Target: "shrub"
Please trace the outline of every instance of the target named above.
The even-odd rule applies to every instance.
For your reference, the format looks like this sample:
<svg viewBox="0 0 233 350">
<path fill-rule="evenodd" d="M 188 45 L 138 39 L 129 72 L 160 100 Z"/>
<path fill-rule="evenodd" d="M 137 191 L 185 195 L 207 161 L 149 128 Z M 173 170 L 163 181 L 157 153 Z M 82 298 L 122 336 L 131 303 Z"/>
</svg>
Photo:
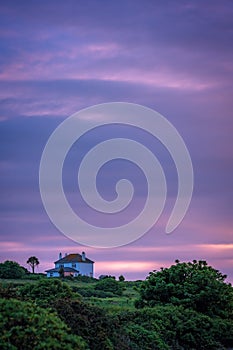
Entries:
<svg viewBox="0 0 233 350">
<path fill-rule="evenodd" d="M 0 278 L 5 279 L 19 279 L 25 277 L 26 274 L 29 273 L 25 268 L 21 266 L 17 263 L 17 262 L 8 260 L 3 263 L 0 263 Z"/>
<path fill-rule="evenodd" d="M 79 281 L 87 283 L 92 283 L 98 280 L 96 279 L 95 278 L 83 275 L 79 275 L 75 277 L 73 277 L 74 282 L 75 281 Z"/>
<path fill-rule="evenodd" d="M 17 298 L 18 297 L 17 288 L 14 284 L 8 283 L 0 283 L 0 298 L 9 299 L 13 298 Z"/>
<path fill-rule="evenodd" d="M 113 350 L 114 348 L 111 339 L 112 335 L 115 331 L 113 320 L 100 308 L 96 306 L 90 305 L 80 300 L 57 300 L 51 305 L 57 312 L 60 318 L 71 328 L 72 332 L 84 338 L 87 342 L 91 350 Z"/>
<path fill-rule="evenodd" d="M 121 283 L 117 281 L 113 278 L 106 278 L 99 280 L 95 287 L 96 290 L 101 290 L 106 292 L 110 292 L 117 295 L 122 295 L 123 291 L 123 287 Z"/>
<path fill-rule="evenodd" d="M 107 292 L 102 290 L 97 290 L 90 288 L 79 288 L 73 287 L 72 290 L 79 293 L 79 294 L 85 298 L 95 297 L 100 298 L 110 298 L 115 296 L 115 294 L 111 292 Z"/>
<path fill-rule="evenodd" d="M 27 284 L 19 288 L 19 294 L 22 300 L 30 300 L 35 301 L 38 305 L 42 306 L 46 306 L 50 304 L 54 300 L 60 298 L 65 298 L 80 297 L 80 295 L 73 293 L 71 288 L 65 283 L 57 279 L 43 279 L 38 281 L 34 284 Z"/>
<path fill-rule="evenodd" d="M 121 276 L 120 274 L 119 279 L 120 282 L 124 282 L 125 280 L 125 278 L 122 274 Z"/>
<path fill-rule="evenodd" d="M 54 314 L 46 310 L 40 308 L 28 302 L 22 302 L 14 299 L 8 300 L 0 299 L 0 348 L 3 350 L 15 350 L 19 349 L 28 350 L 34 349 L 35 350 L 71 350 L 75 349 L 79 350 L 83 350 L 87 349 L 84 342 L 81 337 L 70 334 L 67 326 Z"/>
<path fill-rule="evenodd" d="M 183 263 L 176 261 L 176 265 L 173 265 L 169 268 L 162 268 L 161 271 L 155 271 L 150 273 L 149 277 L 143 282 L 139 291 L 140 293 L 140 299 L 136 301 L 135 307 L 141 307 L 148 306 L 152 307 L 159 304 L 165 304 L 182 305 L 210 316 L 231 317 L 233 310 L 233 289 L 230 284 L 226 284 L 223 280 L 227 277 L 211 267 L 204 261 L 194 261 L 193 262 Z"/>
<path fill-rule="evenodd" d="M 181 306 L 166 305 L 168 306 L 158 306 L 130 312 L 122 312 L 119 314 L 121 327 L 120 334 L 127 334 L 127 341 L 131 349 L 137 350 L 142 349 L 157 349 L 161 350 L 170 349 L 195 349 L 218 350 L 233 346 L 233 325 L 231 320 L 224 320 L 218 317 L 213 318 L 197 312 L 193 310 L 185 309 Z"/>
</svg>

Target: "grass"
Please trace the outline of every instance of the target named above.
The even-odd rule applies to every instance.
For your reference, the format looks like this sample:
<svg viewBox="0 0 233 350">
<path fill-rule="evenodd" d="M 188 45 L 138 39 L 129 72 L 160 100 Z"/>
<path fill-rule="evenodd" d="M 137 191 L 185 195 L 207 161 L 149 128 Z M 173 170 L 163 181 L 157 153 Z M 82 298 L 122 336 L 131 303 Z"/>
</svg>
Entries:
<svg viewBox="0 0 233 350">
<path fill-rule="evenodd" d="M 90 303 L 94 305 L 100 306 L 109 310 L 114 310 L 114 312 L 117 308 L 122 309 L 122 308 L 127 309 L 133 309 L 134 307 L 134 300 L 132 299 L 128 299 L 127 297 L 123 296 L 115 296 L 117 297 L 107 298 L 101 298 L 93 297 L 87 298 Z"/>
<path fill-rule="evenodd" d="M 18 285 L 22 285 L 30 283 L 34 284 L 35 283 L 39 280 L 37 279 L 38 280 L 28 279 L 0 279 L 0 283 L 3 284 L 14 284 L 18 286 Z"/>
<path fill-rule="evenodd" d="M 103 298 L 94 296 L 86 297 L 84 295 L 83 299 L 90 303 L 101 307 L 109 310 L 109 312 L 113 311 L 117 309 L 130 309 L 130 310 L 134 308 L 134 301 L 138 296 L 138 292 L 135 287 L 139 284 L 136 282 L 128 282 L 123 282 L 124 288 L 123 294 L 120 296 L 114 295 L 111 297 L 107 297 Z M 94 291 L 96 284 L 99 282 L 95 280 L 92 282 L 86 282 L 75 280 L 64 279 L 64 283 L 65 282 L 76 292 L 82 294 L 82 291 Z M 41 276 L 36 279 L 36 274 L 33 278 L 21 279 L 0 279 L 0 284 L 9 284 L 17 286 L 22 286 L 26 284 L 35 284 L 39 280 L 43 279 L 47 279 L 47 277 Z"/>
</svg>

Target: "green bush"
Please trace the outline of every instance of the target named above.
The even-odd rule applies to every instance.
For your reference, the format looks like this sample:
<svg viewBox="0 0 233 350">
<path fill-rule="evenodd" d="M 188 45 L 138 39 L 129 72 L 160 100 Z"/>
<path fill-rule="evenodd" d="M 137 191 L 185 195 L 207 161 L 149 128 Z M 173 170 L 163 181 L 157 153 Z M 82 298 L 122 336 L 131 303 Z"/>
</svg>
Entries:
<svg viewBox="0 0 233 350">
<path fill-rule="evenodd" d="M 75 277 L 73 277 L 73 278 L 74 281 L 78 281 L 88 283 L 92 283 L 98 281 L 96 278 L 91 277 L 83 275 L 79 275 Z"/>
<path fill-rule="evenodd" d="M 119 279 L 120 282 L 124 282 L 125 280 L 125 278 L 122 274 L 121 276 L 120 274 Z"/>
<path fill-rule="evenodd" d="M 106 292 L 110 292 L 116 295 L 122 295 L 123 291 L 123 285 L 119 282 L 117 281 L 113 278 L 104 278 L 100 280 L 99 280 L 95 287 L 95 290 L 100 290 Z"/>
<path fill-rule="evenodd" d="M 21 299 L 26 301 L 29 300 L 35 301 L 38 305 L 42 306 L 46 306 L 50 304 L 54 300 L 60 298 L 70 298 L 75 297 L 79 298 L 80 295 L 73 293 L 71 287 L 67 284 L 63 282 L 58 279 L 42 279 L 37 281 L 33 284 L 27 284 L 23 286 L 18 288 L 18 292 Z"/>
<path fill-rule="evenodd" d="M 158 332 L 152 330 L 148 330 L 144 327 L 139 324 L 135 323 L 131 322 L 133 323 L 127 325 L 124 330 L 122 334 L 126 333 L 125 338 L 127 339 L 128 347 L 131 350 L 169 350 L 170 348 L 163 340 Z"/>
<path fill-rule="evenodd" d="M 79 293 L 82 296 L 86 298 L 94 297 L 101 298 L 110 298 L 115 296 L 115 294 L 114 293 L 101 290 L 96 290 L 92 288 L 77 288 L 73 287 L 72 290 Z"/>
<path fill-rule="evenodd" d="M 218 350 L 227 348 L 233 346 L 233 324 L 231 320 L 224 320 L 220 318 L 211 318 L 193 310 L 185 309 L 181 306 L 167 305 L 169 306 L 158 306 L 151 308 L 145 308 L 140 310 L 129 312 L 121 312 L 119 316 L 121 328 L 120 333 L 125 335 L 130 349 L 135 350 L 144 349 L 157 349 L 161 350 L 170 349 L 188 349 Z"/>
<path fill-rule="evenodd" d="M 25 268 L 21 266 L 20 266 L 17 262 L 8 260 L 3 263 L 0 263 L 0 278 L 5 279 L 19 279 L 25 277 L 25 276 L 30 273 Z"/>
<path fill-rule="evenodd" d="M 17 298 L 18 296 L 17 288 L 14 284 L 10 283 L 0 283 L 0 298 L 9 299 L 13 298 Z"/>
<path fill-rule="evenodd" d="M 71 329 L 73 333 L 83 337 L 88 344 L 91 350 L 110 350 L 117 349 L 113 345 L 111 340 L 112 336 L 116 329 L 113 320 L 100 308 L 96 306 L 90 305 L 80 300 L 73 300 L 64 299 L 60 300 L 56 300 L 51 306 L 55 309 L 59 316 Z"/>
<path fill-rule="evenodd" d="M 141 307 L 148 306 L 152 307 L 159 304 L 165 304 L 182 305 L 210 316 L 231 317 L 233 314 L 233 289 L 231 285 L 224 282 L 226 276 L 211 267 L 204 261 L 194 261 L 193 262 L 183 263 L 176 261 L 176 265 L 173 265 L 169 268 L 162 268 L 161 271 L 157 271 L 151 272 L 148 278 L 143 282 L 139 291 L 140 293 L 140 298 L 136 302 L 135 306 L 139 308 Z"/>
<path fill-rule="evenodd" d="M 29 302 L 22 302 L 14 299 L 8 300 L 0 299 L 0 346 L 1 350 L 15 350 L 19 349 L 26 350 L 83 350 L 87 349 L 84 342 L 81 337 L 70 334 L 67 326 L 54 314 L 46 310 L 40 308 Z"/>
</svg>

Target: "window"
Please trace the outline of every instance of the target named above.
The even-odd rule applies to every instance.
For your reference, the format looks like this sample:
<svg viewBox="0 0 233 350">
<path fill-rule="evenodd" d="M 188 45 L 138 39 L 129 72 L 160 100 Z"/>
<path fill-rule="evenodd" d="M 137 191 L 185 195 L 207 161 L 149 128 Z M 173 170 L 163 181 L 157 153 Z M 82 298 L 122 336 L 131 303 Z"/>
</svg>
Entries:
<svg viewBox="0 0 233 350">
<path fill-rule="evenodd" d="M 54 276 L 53 275 L 52 271 L 50 274 L 50 277 Z"/>
<path fill-rule="evenodd" d="M 72 263 L 72 268 L 76 268 L 76 264 L 74 263 Z"/>
</svg>

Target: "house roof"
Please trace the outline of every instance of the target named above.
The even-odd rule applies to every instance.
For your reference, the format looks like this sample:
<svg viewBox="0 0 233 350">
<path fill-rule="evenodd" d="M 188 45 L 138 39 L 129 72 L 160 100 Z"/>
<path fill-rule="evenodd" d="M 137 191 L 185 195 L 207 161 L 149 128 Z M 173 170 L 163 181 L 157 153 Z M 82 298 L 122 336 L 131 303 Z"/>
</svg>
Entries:
<svg viewBox="0 0 233 350">
<path fill-rule="evenodd" d="M 54 262 L 55 264 L 58 263 L 77 263 L 75 262 L 84 263 L 93 263 L 95 262 L 91 260 L 86 257 L 85 260 L 82 260 L 82 255 L 80 254 L 68 254 L 68 255 Z"/>
<path fill-rule="evenodd" d="M 70 272 L 77 273 L 80 272 L 76 270 L 76 269 L 68 267 L 64 267 L 64 272 Z M 58 272 L 59 274 L 60 268 L 52 268 L 54 269 L 45 270 L 45 272 Z"/>
</svg>

